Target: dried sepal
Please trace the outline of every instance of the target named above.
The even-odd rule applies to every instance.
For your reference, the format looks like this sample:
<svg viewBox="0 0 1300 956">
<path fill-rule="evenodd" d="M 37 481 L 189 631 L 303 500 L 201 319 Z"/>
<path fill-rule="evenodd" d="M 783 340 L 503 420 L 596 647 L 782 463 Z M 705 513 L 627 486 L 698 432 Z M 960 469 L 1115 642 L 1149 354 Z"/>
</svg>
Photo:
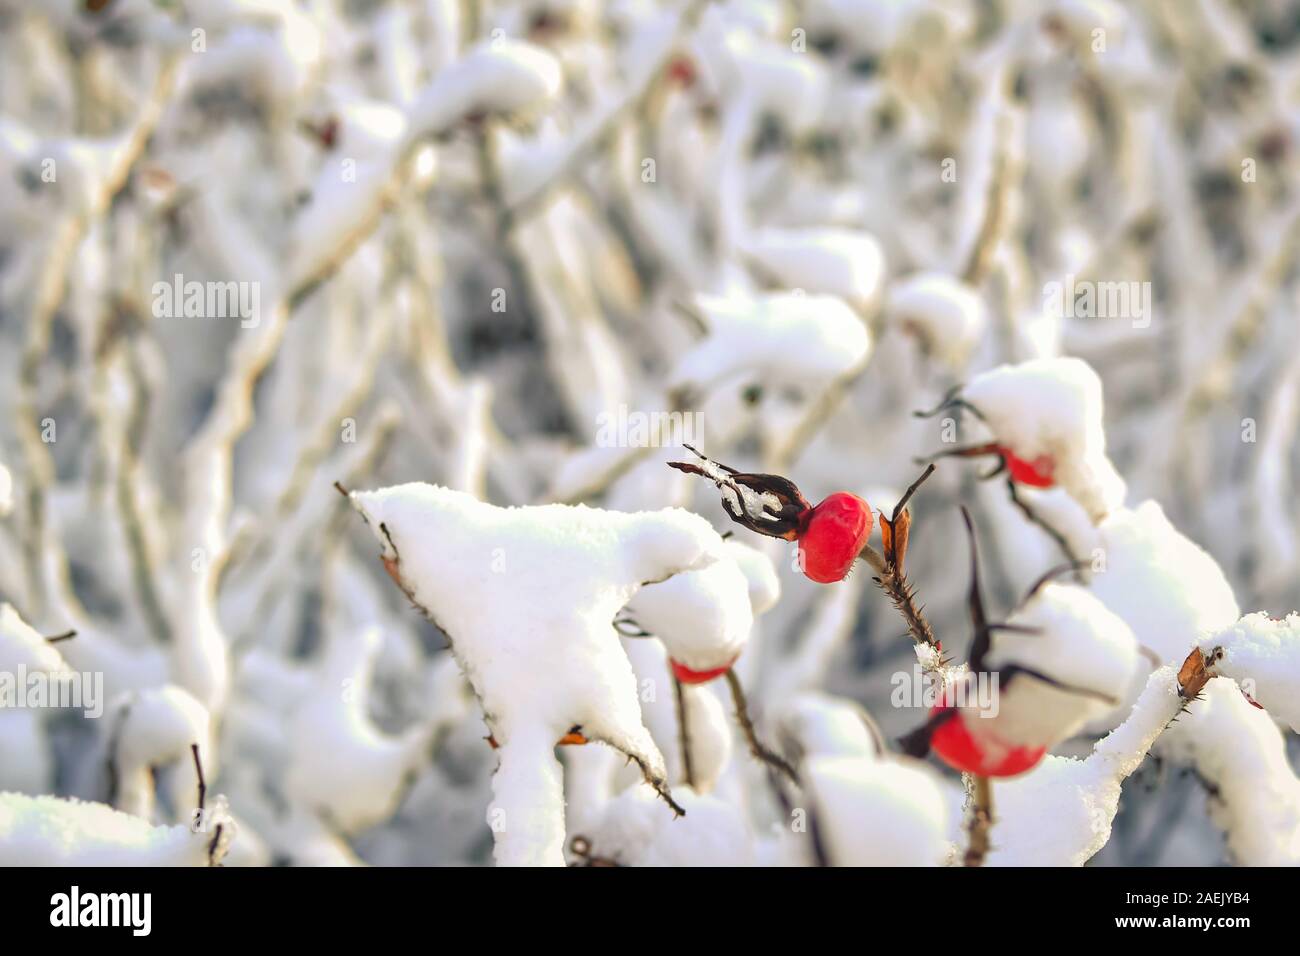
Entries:
<svg viewBox="0 0 1300 956">
<path fill-rule="evenodd" d="M 743 473 L 708 458 L 690 445 L 684 445 L 703 463 L 669 462 L 669 467 L 711 479 L 723 493 L 722 506 L 734 521 L 754 532 L 791 541 L 796 539 L 806 523 L 812 509 L 795 484 L 782 476 L 767 474 Z"/>
<path fill-rule="evenodd" d="M 1211 662 L 1199 648 L 1193 648 L 1183 663 L 1178 673 L 1179 695 L 1185 699 L 1190 700 L 1198 697 L 1207 683 L 1215 676 L 1211 667 Z"/>
<path fill-rule="evenodd" d="M 880 520 L 882 539 L 886 560 L 891 568 L 900 576 L 904 574 L 904 565 L 911 521 L 911 510 L 905 509 L 896 518 L 888 519 L 882 515 Z"/>
</svg>

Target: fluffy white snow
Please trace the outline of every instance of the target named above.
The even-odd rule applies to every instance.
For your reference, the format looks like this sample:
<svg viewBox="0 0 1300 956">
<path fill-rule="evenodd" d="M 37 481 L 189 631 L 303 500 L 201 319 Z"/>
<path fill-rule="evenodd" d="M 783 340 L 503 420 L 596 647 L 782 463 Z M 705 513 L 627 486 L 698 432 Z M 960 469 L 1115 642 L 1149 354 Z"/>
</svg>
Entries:
<svg viewBox="0 0 1300 956">
<path fill-rule="evenodd" d="M 211 738 L 211 720 L 208 710 L 189 692 L 173 684 L 126 695 L 113 704 L 114 718 L 110 735 L 111 751 L 107 756 L 114 768 L 117 786 L 113 802 L 117 808 L 147 820 L 153 820 L 155 807 L 155 772 L 164 766 L 177 765 L 178 772 L 170 778 L 171 801 L 176 810 L 185 813 L 197 807 L 198 785 L 191 747 L 197 744 L 206 780 L 214 780 L 219 770 Z"/>
<path fill-rule="evenodd" d="M 918 761 L 839 756 L 818 756 L 804 762 L 802 769 L 818 835 L 831 866 L 941 866 L 952 852 L 949 837 L 952 802 L 944 792 L 951 787 L 929 768 Z"/>
<path fill-rule="evenodd" d="M 862 319 L 841 299 L 833 296 L 790 293 L 775 293 L 749 298 L 699 295 L 694 300 L 708 327 L 709 334 L 681 357 L 670 379 L 670 387 L 702 390 L 741 373 L 761 382 L 819 386 L 864 362 L 871 351 L 870 334 Z"/>
<path fill-rule="evenodd" d="M 1202 699 L 1193 703 L 1184 717 L 1170 727 L 1158 743 L 1159 754 L 1192 768 L 1209 785 L 1211 818 L 1224 831 L 1229 858 L 1238 865 L 1263 866 L 1295 866 L 1300 864 L 1300 783 L 1288 760 L 1284 738 L 1268 713 L 1251 705 L 1233 680 L 1222 676 L 1207 683 Z"/>
<path fill-rule="evenodd" d="M 216 837 L 215 826 L 224 825 L 219 846 L 213 855 L 219 862 L 234 835 L 234 828 L 220 800 L 212 807 L 208 828 L 194 833 L 188 825 L 154 826 L 142 818 L 97 803 L 47 796 L 34 797 L 13 793 L 0 793 L 0 866 L 208 866 L 210 845 Z"/>
<path fill-rule="evenodd" d="M 1205 551 L 1174 528 L 1157 502 L 1147 501 L 1136 508 L 1118 508 L 1099 527 L 1098 553 L 1083 556 L 1100 558 L 1100 568 L 1093 573 L 1090 588 L 1104 604 L 1129 623 L 1140 645 L 1154 652 L 1164 663 L 1181 663 L 1201 634 L 1230 627 L 1242 616 L 1237 601 L 1221 569 Z"/>
<path fill-rule="evenodd" d="M 1124 779 L 1134 772 L 1181 706 L 1174 667 L 1163 667 L 1150 676 L 1127 721 L 1097 743 L 1086 760 L 1049 755 L 1029 773 L 993 784 L 995 824 L 992 833 L 992 847 L 986 862 L 990 865 L 1039 866 L 1082 866 L 1108 842 Z"/>
<path fill-rule="evenodd" d="M 650 867 L 679 866 L 749 866 L 754 864 L 754 839 L 743 816 L 735 806 L 714 797 L 698 795 L 687 786 L 673 791 L 687 813 L 676 820 L 660 806 L 652 789 L 639 784 L 629 788 L 610 801 L 602 818 L 585 836 L 591 842 L 591 854 L 627 866 Z"/>
<path fill-rule="evenodd" d="M 815 128 L 826 109 L 830 82 L 829 69 L 818 59 L 793 52 L 788 45 L 756 38 L 737 30 L 728 30 L 723 38 L 720 53 L 726 56 L 730 83 L 736 94 L 736 100 L 754 115 L 768 111 L 796 136 Z"/>
<path fill-rule="evenodd" d="M 674 787 L 686 782 L 684 759 L 681 748 L 676 696 L 666 650 L 659 641 L 641 638 L 623 638 L 623 645 L 636 675 L 644 722 L 665 758 L 668 777 Z M 701 685 L 682 684 L 682 692 L 691 747 L 693 782 L 695 791 L 702 794 L 711 792 L 726 769 L 734 748 L 733 719 L 728 707 L 720 698 L 715 684 Z M 635 767 L 627 766 L 620 760 L 616 769 L 613 789 L 617 790 L 640 782 L 640 776 Z M 576 749 L 589 752 L 592 748 L 569 748 L 568 753 Z"/>
<path fill-rule="evenodd" d="M 995 670 L 1018 664 L 1085 693 L 1054 686 L 1028 674 L 1018 674 L 1000 686 L 995 717 L 972 716 L 965 721 L 972 735 L 990 745 L 1049 746 L 1064 740 L 1089 721 L 1112 710 L 1131 686 L 1139 661 L 1137 645 L 1130 627 L 1089 591 L 1072 584 L 1047 583 L 1007 620 L 1010 624 L 1038 629 L 1038 633 L 1026 634 L 1013 631 L 995 631 L 986 665 Z"/>
<path fill-rule="evenodd" d="M 649 782 L 666 789 L 664 759 L 642 722 L 634 674 L 611 622 L 642 585 L 707 566 L 723 556 L 722 540 L 703 518 L 675 509 L 633 514 L 559 505 L 500 509 L 463 493 L 414 482 L 373 492 L 353 492 L 350 497 L 381 543 L 386 566 L 415 603 L 426 610 L 451 639 L 453 650 L 483 707 L 485 719 L 501 749 L 488 820 L 494 830 L 499 864 L 563 863 L 562 770 L 553 753 L 554 744 L 576 725 L 589 740 L 604 741 L 636 760 Z"/>
<path fill-rule="evenodd" d="M 411 129 L 423 134 L 445 131 L 461 119 L 479 114 L 508 115 L 534 111 L 554 101 L 563 86 L 563 73 L 559 61 L 546 49 L 524 41 L 503 37 L 478 43 L 458 60 L 436 75 L 427 88 L 417 97 L 410 110 Z"/>
<path fill-rule="evenodd" d="M 372 627 L 353 639 L 336 637 L 330 646 L 315 685 L 289 719 L 290 758 L 285 782 L 290 799 L 320 814 L 341 833 L 352 833 L 390 817 L 395 811 L 406 781 L 427 754 L 433 733 L 430 726 L 417 726 L 394 738 L 374 726 L 367 709 L 375 659 L 381 647 L 381 633 Z"/>
<path fill-rule="evenodd" d="M 628 613 L 641 627 L 661 640 L 672 658 L 694 670 L 701 671 L 727 666 L 739 655 L 750 635 L 758 600 L 764 610 L 774 602 L 773 592 L 779 593 L 779 585 L 770 558 L 739 541 L 728 540 L 724 544 L 724 557 L 704 568 L 676 575 L 663 582 L 642 589 L 628 606 Z"/>
<path fill-rule="evenodd" d="M 884 253 L 875 237 L 864 231 L 830 227 L 799 229 L 782 229 L 763 227 L 742 235 L 738 242 L 739 250 L 764 274 L 778 281 L 786 288 L 839 297 L 864 314 L 873 310 L 879 302 L 885 271 Z"/>
<path fill-rule="evenodd" d="M 890 285 L 886 305 L 887 320 L 892 325 L 918 336 L 928 351 L 953 368 L 962 368 L 986 329 L 987 311 L 981 295 L 969 285 L 950 275 L 938 272 L 920 272 L 896 281 Z"/>
<path fill-rule="evenodd" d="M 393 106 L 367 100 L 341 102 L 330 118 L 335 125 L 335 142 L 326 152 L 312 186 L 311 199 L 294 220 L 291 261 L 288 270 L 291 286 L 315 274 L 328 264 L 348 237 L 364 227 L 378 212 L 386 190 L 390 187 L 406 140 L 407 124 L 405 115 Z"/>
<path fill-rule="evenodd" d="M 29 672 L 40 672 L 54 674 L 65 673 L 68 668 L 56 645 L 49 643 L 20 617 L 12 605 L 3 602 L 0 606 L 0 672 L 15 673 L 20 667 Z"/>
<path fill-rule="evenodd" d="M 1191 767 L 1218 792 L 1211 804 L 1212 816 L 1225 832 L 1228 850 L 1237 862 L 1257 865 L 1296 860 L 1299 848 L 1300 786 L 1286 759 L 1284 741 L 1272 716 L 1290 722 L 1295 683 L 1287 677 L 1286 622 L 1271 622 L 1259 614 L 1241 620 L 1240 608 L 1221 569 L 1207 553 L 1172 527 L 1158 504 L 1148 501 L 1136 509 L 1119 509 L 1099 527 L 1104 570 L 1093 575 L 1091 591 L 1131 626 L 1139 642 L 1167 663 L 1180 664 L 1195 644 L 1209 651 L 1224 646 L 1224 672 L 1248 680 L 1278 708 L 1271 714 L 1252 705 L 1228 677 L 1211 680 L 1204 693 L 1155 745 L 1158 752 L 1176 764 Z M 1240 641 L 1243 655 L 1227 663 L 1230 648 Z"/>
<path fill-rule="evenodd" d="M 979 410 L 999 443 L 1029 462 L 1045 455 L 1053 460 L 1056 482 L 1075 498 L 1097 524 L 1124 502 L 1126 486 L 1106 454 L 1101 380 L 1085 361 L 1075 358 L 1034 359 L 1017 365 L 1004 365 L 976 377 L 962 389 L 964 398 Z"/>
<path fill-rule="evenodd" d="M 818 692 L 809 691 L 797 695 L 781 711 L 777 719 L 783 751 L 794 755 L 846 757 L 869 759 L 882 752 L 883 742 L 876 737 L 865 713 L 856 702 Z"/>
<path fill-rule="evenodd" d="M 1249 694 L 1273 716 L 1286 722 L 1295 732 L 1300 733 L 1300 614 L 1293 613 L 1283 620 L 1277 620 L 1264 613 L 1255 613 L 1244 617 L 1234 625 L 1200 641 L 1200 648 L 1216 662 L 1212 666 L 1219 673 L 1237 680 Z"/>
</svg>

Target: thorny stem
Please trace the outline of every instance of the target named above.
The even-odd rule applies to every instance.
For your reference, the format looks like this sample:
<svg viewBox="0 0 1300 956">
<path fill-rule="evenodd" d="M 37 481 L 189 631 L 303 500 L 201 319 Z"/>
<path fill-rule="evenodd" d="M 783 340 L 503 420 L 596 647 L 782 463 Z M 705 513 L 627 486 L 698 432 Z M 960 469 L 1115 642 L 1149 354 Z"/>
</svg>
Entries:
<svg viewBox="0 0 1300 956">
<path fill-rule="evenodd" d="M 983 865 L 990 847 L 990 830 L 994 821 L 991 782 L 987 776 L 972 776 L 971 792 L 973 799 L 968 826 L 969 840 L 963 863 L 968 867 L 978 867 Z"/>
<path fill-rule="evenodd" d="M 865 551 L 863 555 L 877 573 L 873 579 L 890 599 L 903 618 L 910 635 L 917 644 L 925 644 L 938 649 L 939 643 L 932 627 L 925 615 L 923 605 L 919 604 L 914 586 L 902 575 L 885 566 L 883 559 L 879 568 L 872 559 L 881 557 L 873 550 L 869 556 Z"/>
<path fill-rule="evenodd" d="M 630 761 L 635 762 L 642 773 L 644 781 L 653 787 L 657 793 L 669 806 L 677 816 L 686 816 L 686 811 L 674 799 L 665 780 L 655 778 L 650 772 L 649 767 L 639 755 L 621 750 Z"/>
<path fill-rule="evenodd" d="M 875 573 L 873 579 L 892 601 L 904 620 L 910 635 L 917 644 L 925 644 L 938 650 L 940 645 L 932 627 L 924 615 L 924 607 L 917 602 L 915 590 L 894 560 L 881 554 L 868 543 L 858 556 L 870 565 Z M 934 472 L 935 468 L 932 463 L 926 470 L 907 490 L 894 509 L 892 520 L 895 524 L 918 489 Z"/>
<path fill-rule="evenodd" d="M 683 763 L 685 783 L 689 786 L 695 788 L 695 781 L 685 698 L 685 690 L 681 680 L 674 675 L 673 680 L 679 729 L 679 739 Z"/>
<path fill-rule="evenodd" d="M 736 709 L 736 715 L 749 746 L 752 755 L 759 760 L 782 773 L 796 786 L 801 786 L 797 772 L 786 760 L 762 744 L 758 739 L 748 711 L 747 701 L 740 680 L 733 669 L 728 669 L 725 674 Z"/>
</svg>

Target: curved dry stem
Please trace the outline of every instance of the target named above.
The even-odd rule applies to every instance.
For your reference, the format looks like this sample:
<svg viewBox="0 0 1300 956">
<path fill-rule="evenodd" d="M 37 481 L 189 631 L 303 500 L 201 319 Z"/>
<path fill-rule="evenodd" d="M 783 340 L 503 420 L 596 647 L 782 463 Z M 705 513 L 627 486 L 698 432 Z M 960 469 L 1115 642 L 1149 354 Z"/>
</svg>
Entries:
<svg viewBox="0 0 1300 956">
<path fill-rule="evenodd" d="M 796 771 L 785 759 L 764 745 L 758 739 L 748 709 L 747 701 L 743 688 L 738 677 L 733 669 L 728 669 L 725 675 L 736 709 L 736 716 L 748 743 L 752 756 L 784 775 L 796 786 L 800 786 L 800 780 Z"/>
<path fill-rule="evenodd" d="M 694 788 L 695 782 L 684 686 L 680 680 L 675 675 L 673 679 L 679 732 L 679 741 L 683 763 L 684 778 L 687 785 Z"/>
<path fill-rule="evenodd" d="M 1089 566 L 1074 554 L 1066 537 L 1042 517 L 1020 494 L 1016 482 L 1008 477 L 1007 484 L 1011 501 L 1028 521 L 1042 529 L 1054 541 L 1065 557 L 1070 568 L 1078 575 L 1078 568 Z"/>
<path fill-rule="evenodd" d="M 983 776 L 973 776 L 970 781 L 971 804 L 968 825 L 969 842 L 964 858 L 964 865 L 968 867 L 978 867 L 983 865 L 990 848 L 990 831 L 994 822 L 991 783 L 990 778 Z"/>
</svg>

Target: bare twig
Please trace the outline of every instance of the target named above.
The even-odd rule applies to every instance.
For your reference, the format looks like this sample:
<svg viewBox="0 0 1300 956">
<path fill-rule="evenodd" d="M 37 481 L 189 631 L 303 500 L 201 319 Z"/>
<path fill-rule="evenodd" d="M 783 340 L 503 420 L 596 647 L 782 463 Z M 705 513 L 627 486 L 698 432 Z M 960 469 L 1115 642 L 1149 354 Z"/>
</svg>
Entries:
<svg viewBox="0 0 1300 956">
<path fill-rule="evenodd" d="M 673 680 L 679 729 L 679 740 L 683 762 L 684 778 L 687 785 L 694 788 L 695 782 L 685 694 L 685 689 L 682 682 L 674 675 Z"/>
<path fill-rule="evenodd" d="M 56 476 L 49 447 L 43 439 L 37 408 L 37 388 L 40 369 L 48 353 L 55 317 L 66 295 L 70 270 L 79 248 L 94 221 L 101 217 L 124 187 L 151 138 L 173 86 L 179 57 L 169 56 L 159 71 L 153 90 L 129 131 L 122 137 L 122 145 L 89 206 L 64 220 L 55 234 L 30 307 L 27 338 L 19 365 L 19 393 L 15 426 L 28 469 L 25 515 L 26 564 L 29 581 L 30 612 L 35 616 L 43 612 L 48 598 L 43 549 L 52 545 L 46 533 L 46 492 Z"/>
<path fill-rule="evenodd" d="M 192 743 L 190 748 L 197 777 L 198 783 L 197 808 L 200 814 L 205 810 L 206 802 L 206 793 L 207 789 L 198 743 Z"/>
<path fill-rule="evenodd" d="M 1088 565 L 1074 554 L 1066 537 L 1042 517 L 1021 495 L 1017 483 L 1008 477 L 1007 484 L 1010 499 L 1027 520 L 1039 527 L 1054 541 L 1065 557 L 1070 569 L 1079 577 L 1079 569 Z"/>
<path fill-rule="evenodd" d="M 969 841 L 963 864 L 968 867 L 978 867 L 983 865 L 990 847 L 990 831 L 994 822 L 991 783 L 990 778 L 983 776 L 973 776 L 971 784 L 972 801 L 968 825 Z"/>
<path fill-rule="evenodd" d="M 762 744 L 758 739 L 748 711 L 747 701 L 740 681 L 732 667 L 725 674 L 736 709 L 736 715 L 753 756 L 764 763 L 783 774 L 796 786 L 800 785 L 798 774 L 786 760 Z"/>
</svg>

